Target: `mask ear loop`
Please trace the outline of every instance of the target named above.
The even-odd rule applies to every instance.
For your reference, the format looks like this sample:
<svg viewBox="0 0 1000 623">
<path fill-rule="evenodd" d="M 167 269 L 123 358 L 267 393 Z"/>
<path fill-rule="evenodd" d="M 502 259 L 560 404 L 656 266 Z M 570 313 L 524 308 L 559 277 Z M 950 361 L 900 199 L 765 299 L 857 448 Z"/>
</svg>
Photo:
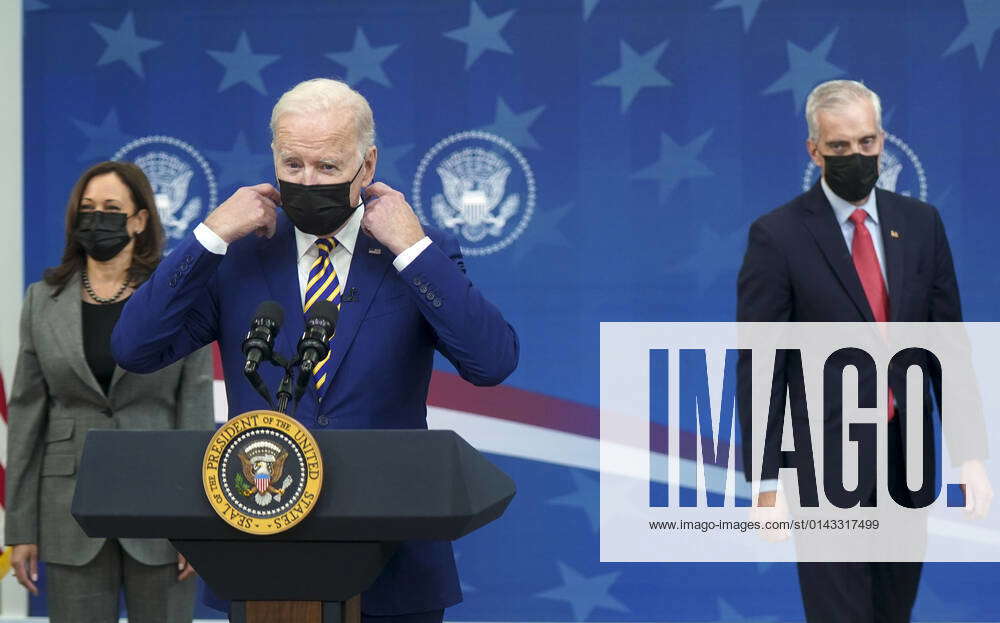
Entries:
<svg viewBox="0 0 1000 623">
<path fill-rule="evenodd" d="M 362 186 L 359 194 L 359 198 L 363 207 L 367 210 L 367 202 L 365 196 L 367 189 L 371 184 Z M 353 181 L 364 167 L 366 163 L 366 159 L 363 159 L 362 162 L 351 181 Z M 374 183 L 374 178 L 371 182 Z"/>
<path fill-rule="evenodd" d="M 275 171 L 274 181 L 275 180 L 274 188 L 278 190 L 279 197 L 280 199 L 281 193 L 281 183 Z M 279 198 L 279 203 L 275 204 L 283 209 L 283 205 Z"/>
</svg>

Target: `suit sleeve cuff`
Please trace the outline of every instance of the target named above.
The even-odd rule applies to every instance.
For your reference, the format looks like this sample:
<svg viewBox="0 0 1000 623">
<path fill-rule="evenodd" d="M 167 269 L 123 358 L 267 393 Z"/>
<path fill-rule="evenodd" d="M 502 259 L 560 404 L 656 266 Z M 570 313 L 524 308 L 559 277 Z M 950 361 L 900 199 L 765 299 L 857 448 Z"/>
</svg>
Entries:
<svg viewBox="0 0 1000 623">
<path fill-rule="evenodd" d="M 193 231 L 195 237 L 202 246 L 211 253 L 218 255 L 225 255 L 229 245 L 219 236 L 206 225 L 200 222 Z"/>
<path fill-rule="evenodd" d="M 761 480 L 759 484 L 759 493 L 776 492 L 779 488 L 779 479 L 767 479 L 765 480 Z"/>
<path fill-rule="evenodd" d="M 401 272 L 411 264 L 432 242 L 430 238 L 426 236 L 400 253 L 393 261 L 393 266 L 396 268 L 397 272 Z"/>
</svg>

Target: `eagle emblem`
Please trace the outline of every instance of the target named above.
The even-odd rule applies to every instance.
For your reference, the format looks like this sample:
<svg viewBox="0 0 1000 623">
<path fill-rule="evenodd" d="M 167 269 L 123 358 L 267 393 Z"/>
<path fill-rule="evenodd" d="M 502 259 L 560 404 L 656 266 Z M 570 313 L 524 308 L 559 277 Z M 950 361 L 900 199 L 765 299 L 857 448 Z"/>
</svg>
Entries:
<svg viewBox="0 0 1000 623">
<path fill-rule="evenodd" d="M 208 501 L 223 522 L 242 532 L 259 535 L 276 534 L 292 528 L 312 512 L 320 495 L 323 483 L 323 463 L 318 443 L 307 428 L 295 419 L 276 411 L 258 410 L 239 415 L 222 424 L 209 441 L 202 463 L 202 484 Z"/>
<path fill-rule="evenodd" d="M 439 225 L 462 235 L 470 242 L 477 242 L 488 236 L 499 237 L 510 218 L 516 214 L 520 205 L 520 198 L 518 194 L 505 195 L 507 179 L 512 170 L 504 158 L 486 149 L 475 147 L 461 150 L 444 159 L 436 169 L 441 182 L 443 192 L 432 197 L 432 213 Z"/>
<path fill-rule="evenodd" d="M 237 476 L 237 489 L 246 497 L 253 495 L 256 502 L 263 507 L 274 501 L 280 502 L 283 494 L 293 480 L 290 475 L 282 478 L 288 453 L 270 441 L 259 441 L 247 445 L 236 454 L 242 465 L 242 473 Z M 280 481 L 280 486 L 274 486 Z"/>
<path fill-rule="evenodd" d="M 156 204 L 164 229 L 170 238 L 179 238 L 184 234 L 193 220 L 202 212 L 201 197 L 188 198 L 190 184 L 194 175 L 192 167 L 176 156 L 160 151 L 153 151 L 136 158 L 135 162 L 146 174 L 153 189 Z"/>
<path fill-rule="evenodd" d="M 885 149 L 880 158 L 879 177 L 877 183 L 878 187 L 891 192 L 895 192 L 900 174 L 903 169 L 903 164 L 897 156 Z"/>
</svg>

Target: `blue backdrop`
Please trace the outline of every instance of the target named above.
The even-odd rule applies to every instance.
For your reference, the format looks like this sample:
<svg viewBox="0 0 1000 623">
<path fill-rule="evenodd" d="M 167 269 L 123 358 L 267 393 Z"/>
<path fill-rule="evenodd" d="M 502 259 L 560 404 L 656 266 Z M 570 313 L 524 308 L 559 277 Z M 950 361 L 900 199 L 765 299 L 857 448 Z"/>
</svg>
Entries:
<svg viewBox="0 0 1000 623">
<path fill-rule="evenodd" d="M 750 221 L 794 196 L 815 179 L 805 154 L 804 100 L 815 83 L 840 76 L 863 80 L 883 97 L 888 156 L 881 184 L 928 200 L 940 209 L 952 243 L 968 320 L 998 320 L 996 232 L 1000 223 L 991 182 L 1000 158 L 1000 2 L 991 0 L 595 0 L 228 0 L 25 0 L 25 282 L 35 281 L 61 254 L 65 198 L 83 167 L 114 156 L 139 161 L 153 180 L 172 242 L 239 186 L 273 180 L 267 124 L 271 107 L 281 92 L 309 76 L 340 76 L 362 91 L 374 108 L 379 139 L 378 178 L 404 192 L 429 222 L 448 223 L 464 238 L 470 275 L 502 309 L 521 336 L 522 363 L 508 383 L 537 408 L 535 426 L 545 429 L 557 404 L 564 432 L 584 437 L 596 435 L 599 321 L 733 320 L 736 278 Z M 598 563 L 596 472 L 517 454 L 492 456 L 519 483 L 519 494 L 506 519 L 457 544 L 467 601 L 447 614 L 457 620 L 785 621 L 803 618 L 793 568 L 787 565 L 615 565 Z M 1000 574 L 994 565 L 928 565 L 915 614 L 918 620 L 984 620 L 1000 618 L 993 592 Z M 480 194 L 450 190 L 447 177 L 476 180 Z M 44 613 L 43 601 L 32 600 L 32 612 Z M 484 202 L 496 219 L 483 220 Z"/>
</svg>

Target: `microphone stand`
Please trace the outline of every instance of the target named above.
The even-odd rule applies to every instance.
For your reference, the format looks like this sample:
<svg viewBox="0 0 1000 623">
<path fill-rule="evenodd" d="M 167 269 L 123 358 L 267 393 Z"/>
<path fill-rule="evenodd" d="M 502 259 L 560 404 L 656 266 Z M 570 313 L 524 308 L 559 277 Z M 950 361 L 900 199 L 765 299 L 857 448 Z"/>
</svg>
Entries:
<svg viewBox="0 0 1000 623">
<path fill-rule="evenodd" d="M 290 415 L 294 415 L 294 407 L 298 405 L 294 403 L 290 414 L 289 410 L 289 404 L 292 397 L 292 377 L 293 371 L 299 360 L 298 358 L 290 361 L 285 359 L 276 353 L 272 354 L 272 363 L 285 371 L 276 393 L 278 401 L 277 407 L 277 411 L 283 414 Z"/>
</svg>

